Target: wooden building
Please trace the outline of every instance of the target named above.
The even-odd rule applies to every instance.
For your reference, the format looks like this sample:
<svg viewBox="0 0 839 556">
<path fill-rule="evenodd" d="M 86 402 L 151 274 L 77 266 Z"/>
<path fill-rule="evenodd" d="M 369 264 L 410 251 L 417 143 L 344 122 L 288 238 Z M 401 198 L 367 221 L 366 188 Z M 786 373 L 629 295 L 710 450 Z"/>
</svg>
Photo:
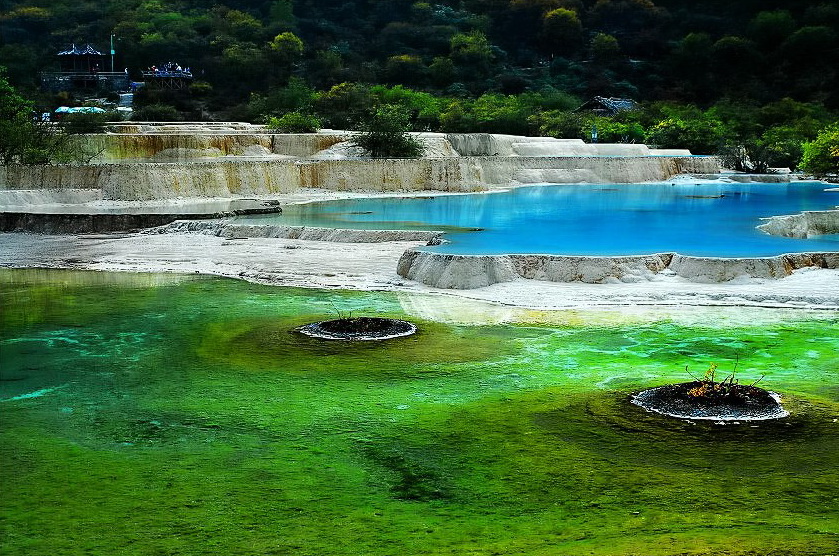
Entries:
<svg viewBox="0 0 839 556">
<path fill-rule="evenodd" d="M 611 116 L 623 111 L 631 110 L 635 109 L 636 104 L 633 100 L 629 99 L 595 96 L 574 111 L 579 112 L 589 111 L 599 116 Z"/>
<path fill-rule="evenodd" d="M 124 91 L 129 90 L 131 85 L 129 76 L 127 72 L 110 72 L 102 71 L 105 66 L 105 55 L 90 44 L 79 46 L 73 44 L 68 48 L 56 53 L 58 71 L 50 71 L 40 72 L 41 89 L 54 92 L 82 90 L 97 91 Z"/>
</svg>

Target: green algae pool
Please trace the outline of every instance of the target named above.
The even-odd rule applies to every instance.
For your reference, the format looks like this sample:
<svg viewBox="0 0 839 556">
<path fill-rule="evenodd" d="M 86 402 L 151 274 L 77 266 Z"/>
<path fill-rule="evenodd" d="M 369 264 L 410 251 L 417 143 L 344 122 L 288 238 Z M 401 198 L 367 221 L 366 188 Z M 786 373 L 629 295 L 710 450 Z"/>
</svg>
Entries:
<svg viewBox="0 0 839 556">
<path fill-rule="evenodd" d="M 0 550 L 4 555 L 103 554 L 151 555 L 232 554 L 358 555 L 371 554 L 673 555 L 678 554 L 839 555 L 839 316 L 834 312 L 651 309 L 641 317 L 614 312 L 515 312 L 498 317 L 498 308 L 423 296 L 274 288 L 218 278 L 33 270 L 0 271 Z M 766 376 L 761 385 L 781 393 L 791 416 L 778 422 L 734 425 L 692 424 L 647 413 L 627 401 L 629 392 L 688 378 L 683 367 L 698 375 L 713 361 L 725 372 L 737 357 L 743 382 Z M 293 333 L 295 326 L 335 316 L 337 312 L 405 318 L 419 324 L 418 335 L 386 342 L 362 343 L 324 342 Z"/>
</svg>

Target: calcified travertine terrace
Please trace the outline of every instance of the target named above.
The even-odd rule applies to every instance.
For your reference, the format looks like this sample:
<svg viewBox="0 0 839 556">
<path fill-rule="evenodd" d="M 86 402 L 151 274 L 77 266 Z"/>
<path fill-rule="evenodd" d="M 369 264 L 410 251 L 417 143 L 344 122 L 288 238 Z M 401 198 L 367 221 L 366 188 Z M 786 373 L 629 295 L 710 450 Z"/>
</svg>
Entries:
<svg viewBox="0 0 839 556">
<path fill-rule="evenodd" d="M 719 171 L 715 158 L 691 156 L 688 151 L 655 151 L 643 145 L 590 145 L 577 140 L 482 134 L 418 134 L 428 147 L 424 158 L 373 160 L 360 157 L 351 145 L 349 132 L 326 131 L 314 134 L 268 134 L 263 127 L 242 125 L 234 126 L 115 126 L 116 133 L 91 135 L 79 138 L 79 148 L 100 154 L 88 165 L 0 166 L 0 191 L 45 190 L 59 196 L 65 190 L 87 190 L 108 200 L 141 201 L 196 197 L 228 197 L 283 194 L 314 188 L 336 191 L 437 191 L 460 192 L 484 191 L 494 186 L 535 183 L 630 183 L 664 180 L 681 173 L 712 174 Z"/>
<path fill-rule="evenodd" d="M 188 222 L 168 226 L 155 232 L 100 236 L 0 234 L 0 265 L 8 267 L 64 267 L 106 270 L 207 273 L 275 284 L 316 287 L 410 291 L 446 291 L 450 294 L 525 307 L 543 308 L 651 304 L 743 305 L 836 308 L 839 302 L 835 254 L 798 254 L 759 260 L 704 259 L 667 253 L 631 258 L 531 256 L 471 257 L 436 255 L 416 250 L 428 241 L 437 240 L 439 234 L 338 230 L 297 227 L 250 227 Z M 0 206 L 7 210 L 61 211 L 63 206 L 135 210 L 147 203 L 179 205 L 190 200 L 251 197 L 268 198 L 288 203 L 356 196 L 434 193 L 458 194 L 536 183 L 628 183 L 669 180 L 685 172 L 712 178 L 719 172 L 716 160 L 679 150 L 652 150 L 643 145 L 590 145 L 580 141 L 484 134 L 419 134 L 428 146 L 428 157 L 416 160 L 371 160 L 358 157 L 347 132 L 325 131 L 315 134 L 271 134 L 261 127 L 246 124 L 184 125 L 123 124 L 108 134 L 80 138 L 100 154 L 87 166 L 0 167 Z M 775 228 L 798 220 L 769 222 Z"/>
</svg>

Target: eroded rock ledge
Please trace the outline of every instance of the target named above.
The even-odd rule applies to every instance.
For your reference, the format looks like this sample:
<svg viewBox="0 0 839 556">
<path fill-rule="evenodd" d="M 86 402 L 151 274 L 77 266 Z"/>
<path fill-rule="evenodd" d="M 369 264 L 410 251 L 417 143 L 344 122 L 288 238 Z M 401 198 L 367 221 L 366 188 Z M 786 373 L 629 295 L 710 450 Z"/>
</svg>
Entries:
<svg viewBox="0 0 839 556">
<path fill-rule="evenodd" d="M 406 159 L 328 160 L 200 160 L 194 161 L 42 166 L 0 165 L 0 190 L 48 190 L 91 189 L 100 191 L 104 199 L 128 201 L 144 201 L 193 197 L 228 197 L 273 195 L 315 188 L 336 191 L 422 191 L 477 192 L 498 185 L 546 183 L 635 183 L 664 180 L 676 174 L 713 172 L 716 168 L 715 160 L 705 157 L 626 156 L 609 158 L 586 156 L 520 156 L 516 157 L 465 157 Z"/>
<path fill-rule="evenodd" d="M 400 276 L 435 287 L 449 289 L 472 289 L 523 278 L 556 282 L 609 283 L 652 281 L 659 273 L 679 276 L 695 282 L 710 283 L 726 282 L 740 277 L 777 279 L 790 275 L 794 270 L 807 267 L 839 269 L 839 253 L 799 253 L 757 258 L 720 258 L 687 256 L 674 253 L 663 253 L 639 256 L 602 257 L 546 255 L 453 255 L 408 249 L 398 261 L 397 272 Z"/>
<path fill-rule="evenodd" d="M 808 238 L 819 235 L 832 234 L 839 234 L 839 208 L 833 210 L 817 211 L 805 211 L 798 214 L 775 216 L 762 219 L 766 222 L 756 227 L 766 233 L 772 235 L 795 238 Z"/>
<path fill-rule="evenodd" d="M 237 224 L 221 221 L 209 221 L 179 220 L 170 224 L 148 230 L 144 233 L 164 234 L 169 233 L 194 233 L 234 239 L 239 238 L 273 238 L 346 243 L 374 243 L 396 241 L 421 241 L 433 244 L 440 243 L 443 232 L 414 230 L 367 230 L 328 228 L 303 226 L 262 225 L 257 224 L 251 225 Z"/>
<path fill-rule="evenodd" d="M 237 199 L 224 201 L 187 204 L 129 207 L 118 207 L 74 205 L 50 205 L 32 206 L 28 211 L 19 206 L 17 210 L 0 210 L 0 232 L 25 232 L 47 234 L 82 234 L 129 231 L 162 226 L 183 219 L 217 219 L 250 214 L 274 214 L 282 212 L 278 201 L 270 200 Z"/>
<path fill-rule="evenodd" d="M 368 159 L 352 144 L 350 132 L 327 130 L 310 134 L 272 134 L 263 127 L 237 123 L 215 124 L 156 125 L 130 124 L 112 126 L 112 132 L 74 137 L 80 149 L 101 153 L 86 165 L 0 165 L 0 191 L 34 190 L 57 191 L 85 189 L 97 191 L 101 199 L 125 201 L 146 201 L 198 197 L 264 196 L 295 192 L 310 188 L 338 191 L 412 191 L 429 190 L 459 192 L 483 191 L 495 186 L 543 183 L 633 183 L 664 180 L 678 174 L 719 174 L 717 158 L 693 155 L 687 150 L 656 150 L 641 144 L 588 144 L 578 140 L 486 134 L 417 133 L 417 137 L 426 145 L 425 157 L 417 159 Z M 35 195 L 6 194 L 6 198 L 17 202 L 61 197 L 46 193 Z"/>
</svg>

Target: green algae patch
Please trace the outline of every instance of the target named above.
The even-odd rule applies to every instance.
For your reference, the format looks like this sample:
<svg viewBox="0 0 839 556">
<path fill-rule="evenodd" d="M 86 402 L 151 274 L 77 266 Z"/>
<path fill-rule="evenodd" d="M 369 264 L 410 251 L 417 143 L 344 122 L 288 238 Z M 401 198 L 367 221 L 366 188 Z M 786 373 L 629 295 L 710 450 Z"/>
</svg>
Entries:
<svg viewBox="0 0 839 556">
<path fill-rule="evenodd" d="M 492 515 L 509 529 L 486 534 L 483 540 L 488 546 L 510 542 L 519 547 L 514 553 L 574 553 L 585 548 L 595 554 L 750 553 L 768 554 L 781 547 L 793 553 L 818 553 L 829 550 L 839 532 L 830 517 L 836 511 L 839 483 L 824 471 L 836 469 L 835 454 L 839 447 L 835 420 L 839 412 L 837 404 L 808 404 L 806 411 L 799 407 L 794 419 L 757 425 L 724 426 L 667 419 L 630 405 L 626 394 L 609 392 L 574 395 L 556 387 L 468 405 L 441 418 L 429 415 L 413 431 L 402 429 L 366 442 L 359 450 L 378 473 L 373 474 L 395 499 L 439 500 L 467 505 L 478 515 Z M 725 545 L 729 538 L 740 538 L 742 552 Z M 761 535 L 761 527 L 784 534 Z"/>
<path fill-rule="evenodd" d="M 207 325 L 198 343 L 197 354 L 203 359 L 238 369 L 300 373 L 329 373 L 360 378 L 393 377 L 415 378 L 419 373 L 448 372 L 438 365 L 482 360 L 498 356 L 511 349 L 504 346 L 511 333 L 504 327 L 459 327 L 424 321 L 413 321 L 419 329 L 413 336 L 376 342 L 338 342 L 305 336 L 296 330 L 299 326 L 327 318 L 323 315 L 308 315 L 289 319 L 256 318 L 214 322 Z M 379 315 L 388 318 L 405 318 L 404 315 Z"/>
<path fill-rule="evenodd" d="M 454 325 L 415 315 L 398 295 L 265 287 L 232 280 L 81 273 L 0 271 L 3 300 L 0 322 L 0 534 L 4 554 L 364 554 L 679 555 L 832 554 L 839 543 L 839 465 L 834 454 L 839 453 L 839 318 L 755 312 L 756 325 L 739 321 L 678 323 L 667 313 L 640 322 L 540 314 L 541 325 Z M 686 422 L 646 412 L 629 402 L 630 393 L 659 384 L 688 380 L 684 366 L 701 374 L 711 361 L 728 368 L 739 357 L 738 375 L 780 393 L 791 417 L 774 422 L 732 425 Z M 420 326 L 417 336 L 370 344 L 322 342 L 292 332 L 298 325 L 334 316 L 336 311 L 401 317 Z"/>
</svg>

